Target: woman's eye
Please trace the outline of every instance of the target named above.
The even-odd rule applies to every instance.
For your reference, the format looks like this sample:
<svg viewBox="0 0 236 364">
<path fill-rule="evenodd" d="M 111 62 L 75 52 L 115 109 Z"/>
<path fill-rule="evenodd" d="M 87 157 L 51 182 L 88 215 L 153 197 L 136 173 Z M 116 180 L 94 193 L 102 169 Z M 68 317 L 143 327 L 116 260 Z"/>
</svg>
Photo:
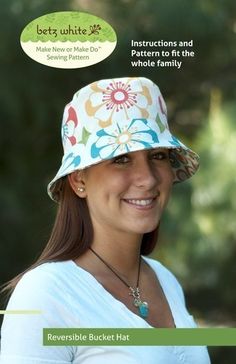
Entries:
<svg viewBox="0 0 236 364">
<path fill-rule="evenodd" d="M 163 151 L 158 151 L 160 152 L 156 152 L 152 154 L 151 155 L 151 159 L 160 160 L 168 159 L 168 153 Z"/>
<path fill-rule="evenodd" d="M 129 160 L 128 156 L 124 155 L 114 158 L 113 163 L 120 164 L 124 164 L 129 162 Z"/>
</svg>

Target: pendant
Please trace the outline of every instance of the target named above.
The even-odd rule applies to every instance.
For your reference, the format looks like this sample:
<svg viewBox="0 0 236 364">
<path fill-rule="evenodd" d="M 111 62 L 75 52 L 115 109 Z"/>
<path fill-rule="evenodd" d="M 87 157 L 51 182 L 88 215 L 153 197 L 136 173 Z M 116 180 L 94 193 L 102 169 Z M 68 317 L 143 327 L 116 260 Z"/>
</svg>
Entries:
<svg viewBox="0 0 236 364">
<path fill-rule="evenodd" d="M 131 292 L 130 295 L 132 295 L 134 299 L 133 303 L 136 308 L 137 306 L 139 313 L 139 315 L 144 318 L 147 318 L 149 313 L 149 307 L 147 302 L 143 301 L 141 301 L 140 296 L 139 288 L 138 287 L 135 289 L 131 287 L 130 288 Z"/>
<path fill-rule="evenodd" d="M 140 301 L 140 303 L 138 307 L 139 313 L 141 317 L 146 318 L 148 317 L 149 311 L 148 303 L 146 302 L 144 302 Z"/>
</svg>

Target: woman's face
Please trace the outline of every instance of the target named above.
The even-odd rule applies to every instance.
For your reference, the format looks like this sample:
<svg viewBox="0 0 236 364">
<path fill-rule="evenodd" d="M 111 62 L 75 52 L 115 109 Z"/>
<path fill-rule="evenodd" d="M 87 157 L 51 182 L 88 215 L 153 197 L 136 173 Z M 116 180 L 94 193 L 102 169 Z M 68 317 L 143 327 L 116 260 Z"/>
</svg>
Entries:
<svg viewBox="0 0 236 364">
<path fill-rule="evenodd" d="M 104 229 L 108 232 L 121 232 L 137 234 L 142 234 L 153 231 L 157 226 L 163 211 L 167 203 L 170 193 L 173 181 L 173 174 L 169 159 L 169 154 L 167 149 L 154 149 L 129 153 L 90 167 L 82 172 L 83 180 L 85 185 L 86 197 L 94 229 Z"/>
</svg>

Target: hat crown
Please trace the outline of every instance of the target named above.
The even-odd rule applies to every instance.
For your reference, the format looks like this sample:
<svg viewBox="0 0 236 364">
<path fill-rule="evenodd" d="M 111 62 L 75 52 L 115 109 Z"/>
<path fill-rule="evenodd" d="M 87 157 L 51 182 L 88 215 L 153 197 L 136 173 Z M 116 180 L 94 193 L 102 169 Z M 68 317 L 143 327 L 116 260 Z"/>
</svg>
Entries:
<svg viewBox="0 0 236 364">
<path fill-rule="evenodd" d="M 123 125 L 129 124 L 134 119 L 153 119 L 158 125 L 161 132 L 168 128 L 166 104 L 157 85 L 147 78 L 139 77 L 125 77 L 121 78 L 107 79 L 95 82 L 84 87 L 76 92 L 71 102 L 65 108 L 62 123 L 62 140 L 64 151 L 68 151 L 74 145 L 80 143 L 84 143 L 89 134 L 118 124 Z"/>
<path fill-rule="evenodd" d="M 125 77 L 101 80 L 91 83 L 76 92 L 71 102 L 66 105 L 63 116 L 61 133 L 64 152 L 61 166 L 57 174 L 48 186 L 48 193 L 55 200 L 60 200 L 60 182 L 61 178 L 77 170 L 81 170 L 90 166 L 126 153 L 148 149 L 159 148 L 167 148 L 173 151 L 169 153 L 174 176 L 174 182 L 180 182 L 192 176 L 196 171 L 199 164 L 197 155 L 170 133 L 167 120 L 167 111 L 165 102 L 157 85 L 147 78 L 141 77 Z"/>
</svg>

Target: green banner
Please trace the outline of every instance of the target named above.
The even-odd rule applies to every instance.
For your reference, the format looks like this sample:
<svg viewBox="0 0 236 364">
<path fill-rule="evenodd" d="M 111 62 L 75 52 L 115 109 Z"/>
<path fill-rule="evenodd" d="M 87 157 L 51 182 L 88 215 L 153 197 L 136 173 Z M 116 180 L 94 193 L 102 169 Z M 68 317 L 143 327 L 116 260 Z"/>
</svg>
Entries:
<svg viewBox="0 0 236 364">
<path fill-rule="evenodd" d="M 96 345 L 105 346 L 203 346 L 236 346 L 236 328 L 201 328 L 187 329 L 183 328 L 177 329 L 127 329 L 97 328 L 85 328 L 81 329 L 77 328 L 43 328 L 43 345 L 48 346 L 92 346 Z"/>
</svg>

